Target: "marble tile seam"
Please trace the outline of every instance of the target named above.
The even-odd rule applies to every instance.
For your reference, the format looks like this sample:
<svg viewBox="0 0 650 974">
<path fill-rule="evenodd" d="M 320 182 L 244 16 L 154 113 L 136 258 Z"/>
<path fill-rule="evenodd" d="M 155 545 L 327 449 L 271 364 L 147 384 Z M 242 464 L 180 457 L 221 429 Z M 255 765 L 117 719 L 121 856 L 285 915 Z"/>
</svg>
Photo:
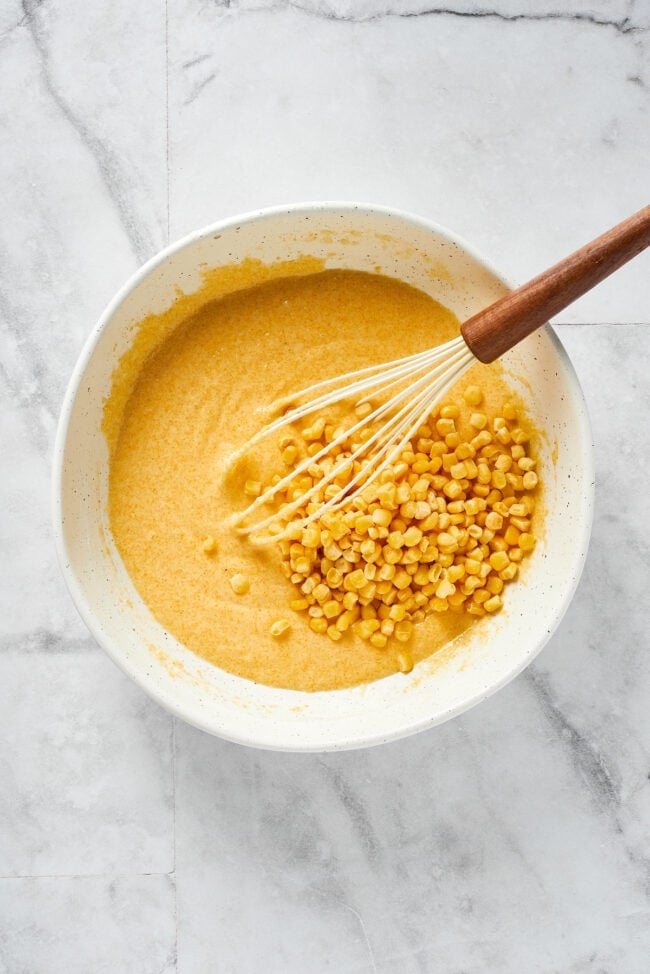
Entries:
<svg viewBox="0 0 650 974">
<path fill-rule="evenodd" d="M 170 211 L 171 207 L 170 192 L 170 153 L 169 98 L 170 63 L 169 50 L 169 0 L 164 0 L 165 20 L 165 29 L 164 33 L 165 45 L 165 143 L 166 197 L 166 228 L 167 246 L 171 243 L 170 229 L 171 225 Z"/>
<path fill-rule="evenodd" d="M 610 322 L 559 321 L 551 322 L 553 328 L 612 328 L 616 329 L 627 328 L 642 328 L 650 326 L 650 320 L 648 321 Z"/>
<path fill-rule="evenodd" d="M 494 9 L 469 10 L 451 5 L 426 7 L 420 10 L 414 5 L 405 9 L 391 9 L 389 5 L 381 4 L 374 10 L 345 13 L 335 9 L 327 2 L 312 6 L 293 0 L 283 0 L 270 4 L 260 4 L 256 6 L 234 6 L 231 0 L 220 0 L 216 7 L 229 15 L 251 14 L 277 11 L 289 8 L 317 19 L 353 23 L 367 23 L 392 18 L 409 18 L 442 16 L 472 19 L 494 20 L 506 23 L 537 23 L 550 22 L 583 23 L 596 27 L 610 28 L 622 35 L 646 32 L 650 29 L 647 25 L 635 22 L 628 16 L 617 19 L 581 11 L 557 10 L 534 13 L 525 11 L 511 13 Z"/>
<path fill-rule="evenodd" d="M 20 873 L 0 875 L 0 882 L 7 882 L 31 880 L 35 881 L 60 880 L 94 880 L 98 879 L 110 881 L 118 881 L 144 877 L 149 878 L 167 878 L 173 880 L 176 886 L 176 871 L 164 872 L 138 871 L 129 872 L 117 872 L 107 871 L 83 873 Z"/>
<path fill-rule="evenodd" d="M 173 878 L 173 911 L 174 933 L 174 947 L 176 962 L 178 961 L 179 951 L 179 917 L 178 884 L 176 876 L 177 864 L 178 831 L 177 824 L 178 793 L 177 784 L 177 745 L 176 734 L 178 719 L 172 715 L 171 752 L 171 800 L 172 818 L 171 827 L 172 859 L 172 871 L 169 875 Z"/>
<path fill-rule="evenodd" d="M 69 636 L 55 631 L 42 628 L 37 628 L 33 630 L 20 633 L 12 633 L 0 635 L 0 655 L 7 655 L 11 653 L 26 654 L 42 653 L 47 655 L 94 652 L 100 648 L 91 635 L 83 636 Z"/>
</svg>

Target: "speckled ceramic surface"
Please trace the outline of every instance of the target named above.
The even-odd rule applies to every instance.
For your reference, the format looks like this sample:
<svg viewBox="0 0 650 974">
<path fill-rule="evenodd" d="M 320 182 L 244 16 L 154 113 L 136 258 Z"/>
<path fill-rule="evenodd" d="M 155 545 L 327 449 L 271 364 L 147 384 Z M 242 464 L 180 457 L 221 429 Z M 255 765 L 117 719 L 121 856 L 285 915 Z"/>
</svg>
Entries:
<svg viewBox="0 0 650 974">
<path fill-rule="evenodd" d="M 454 647 L 420 663 L 407 677 L 401 674 L 353 689 L 312 694 L 268 688 L 228 674 L 196 657 L 161 628 L 137 595 L 112 544 L 106 515 L 107 449 L 100 427 L 102 407 L 117 359 L 133 338 L 133 324 L 147 313 L 168 308 L 177 287 L 190 292 L 199 285 L 199 268 L 222 266 L 251 256 L 268 262 L 307 253 L 325 260 L 325 266 L 371 271 L 376 267 L 430 293 L 464 319 L 505 291 L 504 281 L 466 245 L 448 232 L 426 221 L 380 207 L 354 204 L 313 204 L 252 213 L 199 231 L 154 258 L 125 287 L 106 310 L 83 352 L 66 395 L 56 448 L 55 523 L 60 557 L 68 586 L 88 627 L 116 662 L 148 693 L 178 716 L 214 734 L 259 747 L 293 750 L 327 750 L 364 746 L 401 737 L 443 721 L 477 703 L 512 679 L 537 653 L 557 625 L 575 589 L 585 559 L 592 516 L 593 470 L 590 433 L 584 403 L 575 374 L 557 338 L 548 328 L 531 337 L 503 360 L 514 385 L 526 396 L 534 423 L 544 432 L 541 461 L 547 512 L 543 536 L 518 584 L 510 588 L 504 612 L 472 628 Z"/>
</svg>

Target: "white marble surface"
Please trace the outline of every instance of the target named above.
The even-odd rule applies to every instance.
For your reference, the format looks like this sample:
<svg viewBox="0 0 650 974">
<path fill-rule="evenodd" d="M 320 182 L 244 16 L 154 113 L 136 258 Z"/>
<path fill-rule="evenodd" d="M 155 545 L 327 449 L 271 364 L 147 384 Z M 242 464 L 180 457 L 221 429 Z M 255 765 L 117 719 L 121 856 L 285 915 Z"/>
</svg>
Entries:
<svg viewBox="0 0 650 974">
<path fill-rule="evenodd" d="M 170 718 L 126 680 L 93 643 L 71 605 L 55 564 L 49 522 L 49 468 L 57 411 L 76 356 L 97 315 L 126 276 L 170 239 L 220 217 L 264 205 L 311 198 L 359 199 L 403 206 L 456 229 L 515 279 L 523 279 L 643 204 L 650 195 L 650 6 L 646 0 L 452 0 L 439 6 L 429 0 L 143 0 L 4 0 L 0 4 L 0 402 L 0 783 L 0 971 L 7 974 L 250 974 L 345 974 L 646 974 L 650 967 L 650 522 L 650 261 L 648 254 L 563 314 L 559 330 L 583 382 L 594 425 L 598 479 L 594 535 L 583 582 L 561 627 L 534 666 L 501 693 L 461 718 L 413 739 L 369 751 L 315 757 L 261 753 L 214 740 Z"/>
</svg>

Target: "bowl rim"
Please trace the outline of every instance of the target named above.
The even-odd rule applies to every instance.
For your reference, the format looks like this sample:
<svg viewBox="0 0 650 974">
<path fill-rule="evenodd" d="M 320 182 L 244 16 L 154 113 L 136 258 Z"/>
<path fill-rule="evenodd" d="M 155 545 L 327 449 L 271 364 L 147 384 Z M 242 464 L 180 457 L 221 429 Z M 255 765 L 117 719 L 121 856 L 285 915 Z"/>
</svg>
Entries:
<svg viewBox="0 0 650 974">
<path fill-rule="evenodd" d="M 370 747 L 416 734 L 460 715 L 494 694 L 518 676 L 541 651 L 559 626 L 575 594 L 585 565 L 594 518 L 595 474 L 593 433 L 583 392 L 573 365 L 558 336 L 548 324 L 543 327 L 561 362 L 580 428 L 580 462 L 585 484 L 582 531 L 574 562 L 570 567 L 571 580 L 557 608 L 553 622 L 513 667 L 497 681 L 443 712 L 408 723 L 387 733 L 372 733 L 316 746 L 297 737 L 290 746 L 260 740 L 251 735 L 215 729 L 201 712 L 189 713 L 127 662 L 119 647 L 100 627 L 72 566 L 65 538 L 63 500 L 64 457 L 74 402 L 82 379 L 106 325 L 130 293 L 161 264 L 180 251 L 211 235 L 250 223 L 287 215 L 308 216 L 314 213 L 378 214 L 411 224 L 441 237 L 464 252 L 509 289 L 517 286 L 461 236 L 435 221 L 389 205 L 349 201 L 307 201 L 262 208 L 222 219 L 191 232 L 166 246 L 133 273 L 108 303 L 82 346 L 64 394 L 54 441 L 51 486 L 51 507 L 56 555 L 67 587 L 79 615 L 95 640 L 118 667 L 151 698 L 174 716 L 201 730 L 232 742 L 260 749 L 310 753 Z"/>
</svg>

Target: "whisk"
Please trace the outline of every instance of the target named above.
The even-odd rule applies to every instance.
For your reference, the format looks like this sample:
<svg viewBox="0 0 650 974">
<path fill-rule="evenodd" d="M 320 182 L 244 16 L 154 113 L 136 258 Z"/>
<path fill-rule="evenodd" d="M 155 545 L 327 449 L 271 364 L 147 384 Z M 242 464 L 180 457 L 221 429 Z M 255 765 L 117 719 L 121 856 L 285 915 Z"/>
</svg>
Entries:
<svg viewBox="0 0 650 974">
<path fill-rule="evenodd" d="M 319 413 L 342 401 L 368 402 L 365 415 L 316 453 L 308 457 L 235 516 L 233 522 L 239 532 L 262 544 L 280 540 L 293 515 L 354 465 L 358 468 L 342 487 L 299 522 L 304 527 L 325 515 L 351 504 L 359 494 L 379 479 L 384 470 L 395 462 L 418 429 L 466 370 L 477 362 L 492 363 L 559 312 L 650 245 L 650 205 L 645 208 L 463 323 L 460 336 L 439 346 L 390 362 L 371 366 L 343 375 L 326 379 L 271 405 L 271 415 L 303 399 L 252 437 L 235 455 L 234 460 L 247 453 L 262 439 L 312 414 Z M 317 464 L 330 454 L 338 457 L 328 473 L 294 501 L 288 501 L 266 518 L 254 519 L 258 511 L 281 492 L 289 490 L 312 464 Z M 376 427 L 376 431 L 356 447 L 344 450 L 362 430 Z M 368 400 L 380 399 L 380 405 L 372 409 Z"/>
</svg>

